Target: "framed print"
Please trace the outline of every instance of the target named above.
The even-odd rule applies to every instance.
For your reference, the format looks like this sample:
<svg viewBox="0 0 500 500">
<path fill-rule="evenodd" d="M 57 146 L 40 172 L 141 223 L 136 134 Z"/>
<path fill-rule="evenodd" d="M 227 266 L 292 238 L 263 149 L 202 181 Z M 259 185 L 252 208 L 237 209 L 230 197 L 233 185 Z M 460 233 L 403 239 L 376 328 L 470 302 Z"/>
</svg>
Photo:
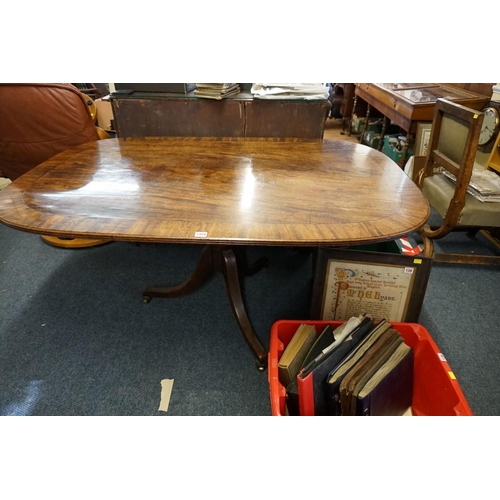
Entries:
<svg viewBox="0 0 500 500">
<path fill-rule="evenodd" d="M 400 254 L 342 249 L 318 248 L 315 268 L 311 306 L 312 319 L 329 320 L 346 320 L 353 316 L 365 313 L 376 320 L 384 319 L 395 322 L 417 322 L 420 313 L 431 268 L 431 259 L 418 255 L 412 257 Z"/>
<path fill-rule="evenodd" d="M 415 156 L 426 156 L 428 146 L 430 139 L 432 128 L 432 123 L 419 122 L 417 128 L 415 143 Z"/>
</svg>

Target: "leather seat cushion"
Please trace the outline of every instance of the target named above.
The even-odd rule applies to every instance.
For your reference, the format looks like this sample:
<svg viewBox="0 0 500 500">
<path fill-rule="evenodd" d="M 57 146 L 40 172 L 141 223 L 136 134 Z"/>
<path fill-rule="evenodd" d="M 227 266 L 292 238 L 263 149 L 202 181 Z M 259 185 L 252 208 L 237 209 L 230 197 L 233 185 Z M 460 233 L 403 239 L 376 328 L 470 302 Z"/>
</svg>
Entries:
<svg viewBox="0 0 500 500">
<path fill-rule="evenodd" d="M 2 114 L 0 121 L 0 170 L 9 178 L 13 180 L 56 154 L 68 149 L 90 141 L 97 141 L 99 137 L 82 94 L 72 84 L 0 84 L 0 107 Z"/>
</svg>

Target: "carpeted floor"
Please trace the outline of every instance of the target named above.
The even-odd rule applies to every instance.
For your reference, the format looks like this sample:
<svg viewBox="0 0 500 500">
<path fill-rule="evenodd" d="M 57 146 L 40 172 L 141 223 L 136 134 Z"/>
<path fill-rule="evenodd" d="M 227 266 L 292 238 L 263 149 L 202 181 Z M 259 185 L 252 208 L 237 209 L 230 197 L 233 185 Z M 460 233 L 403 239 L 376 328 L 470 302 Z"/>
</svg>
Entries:
<svg viewBox="0 0 500 500">
<path fill-rule="evenodd" d="M 229 304 L 222 275 L 214 275 L 192 295 L 174 299 L 154 299 L 147 305 L 141 301 L 141 291 L 148 285 L 176 284 L 188 277 L 195 264 L 200 248 L 194 245 L 139 245 L 124 243 L 112 243 L 98 247 L 74 250 L 55 248 L 44 243 L 39 236 L 0 226 L 0 414 L 5 415 L 270 415 L 268 375 L 258 371 L 251 353 L 238 329 Z M 500 345 L 497 338 L 500 319 L 498 303 L 498 269 L 484 267 L 433 265 L 419 322 L 427 328 L 451 365 L 474 413 L 478 415 L 500 415 L 500 388 L 497 382 L 500 375 Z M 267 255 L 270 265 L 244 281 L 249 316 L 260 339 L 267 349 L 271 324 L 280 319 L 303 319 L 308 317 L 313 267 L 311 255 L 287 248 L 249 248 L 250 256 Z M 166 379 L 175 379 L 168 413 L 159 412 L 160 381 Z M 449 236 L 448 244 L 456 250 L 464 244 L 469 252 L 479 245 L 462 234 Z"/>
</svg>

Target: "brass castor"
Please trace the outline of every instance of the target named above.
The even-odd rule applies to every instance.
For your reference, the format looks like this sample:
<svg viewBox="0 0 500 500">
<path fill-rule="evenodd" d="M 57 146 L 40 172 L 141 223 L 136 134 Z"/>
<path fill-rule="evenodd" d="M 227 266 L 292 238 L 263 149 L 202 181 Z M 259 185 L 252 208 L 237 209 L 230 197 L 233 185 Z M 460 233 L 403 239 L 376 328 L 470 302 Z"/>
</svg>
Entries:
<svg viewBox="0 0 500 500">
<path fill-rule="evenodd" d="M 259 372 L 264 372 L 266 370 L 267 366 L 267 365 L 262 363 L 258 360 L 256 360 L 256 365 Z"/>
</svg>

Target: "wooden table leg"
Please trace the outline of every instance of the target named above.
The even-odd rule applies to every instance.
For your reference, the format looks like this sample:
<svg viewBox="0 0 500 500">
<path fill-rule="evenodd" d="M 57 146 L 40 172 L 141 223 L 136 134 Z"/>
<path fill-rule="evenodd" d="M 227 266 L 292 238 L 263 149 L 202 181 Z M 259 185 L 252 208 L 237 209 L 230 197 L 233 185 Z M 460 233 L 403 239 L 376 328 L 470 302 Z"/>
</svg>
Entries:
<svg viewBox="0 0 500 500">
<path fill-rule="evenodd" d="M 409 148 L 410 150 L 411 141 L 413 141 L 413 134 L 409 133 L 407 133 L 406 137 L 407 139 L 403 147 L 402 154 L 402 156 L 398 164 L 401 168 L 405 168 L 404 167 L 408 158 Z"/>
<path fill-rule="evenodd" d="M 346 132 L 346 128 L 349 128 L 348 135 L 350 136 L 351 133 L 350 126 L 355 105 L 356 105 L 356 96 L 352 96 L 351 99 L 353 103 L 351 110 L 349 115 L 343 115 L 342 118 L 342 131 L 339 133 L 344 136 Z M 344 106 L 344 110 L 349 107 L 347 101 Z"/>
<path fill-rule="evenodd" d="M 367 104 L 367 109 L 366 113 L 365 120 L 361 134 L 359 138 L 359 142 L 363 144 L 364 136 L 366 131 L 368 130 L 369 120 L 371 109 L 371 105 Z"/>
<path fill-rule="evenodd" d="M 212 272 L 214 270 L 213 261 L 213 253 L 215 248 L 221 248 L 207 245 L 203 249 L 193 274 L 185 281 L 179 285 L 168 287 L 148 287 L 143 292 L 143 300 L 146 304 L 148 302 L 153 298 L 168 298 L 184 296 L 193 292 L 201 286 Z"/>
<path fill-rule="evenodd" d="M 207 245 L 203 249 L 193 274 L 185 281 L 177 286 L 165 287 L 148 287 L 143 292 L 143 301 L 147 303 L 153 298 L 166 298 L 183 296 L 193 292 L 204 282 L 213 271 L 217 271 L 223 273 L 231 306 L 243 336 L 256 357 L 256 363 L 259 371 L 264 371 L 267 365 L 268 354 L 256 336 L 246 312 L 240 284 L 240 275 L 235 250 L 230 247 L 214 245 Z M 259 259 L 259 268 L 265 262 Z"/>
<path fill-rule="evenodd" d="M 355 94 L 354 96 L 352 112 L 351 111 L 351 116 L 349 117 L 348 126 L 348 130 L 347 134 L 350 138 L 352 131 L 352 118 L 356 110 L 357 100 L 357 95 Z"/>
<path fill-rule="evenodd" d="M 218 270 L 224 275 L 229 299 L 235 316 L 246 341 L 256 356 L 257 367 L 260 371 L 264 371 L 267 365 L 267 360 L 268 354 L 255 335 L 246 311 L 241 291 L 240 283 L 240 279 L 236 257 L 234 250 L 230 248 L 222 251 L 222 259 Z"/>
</svg>

